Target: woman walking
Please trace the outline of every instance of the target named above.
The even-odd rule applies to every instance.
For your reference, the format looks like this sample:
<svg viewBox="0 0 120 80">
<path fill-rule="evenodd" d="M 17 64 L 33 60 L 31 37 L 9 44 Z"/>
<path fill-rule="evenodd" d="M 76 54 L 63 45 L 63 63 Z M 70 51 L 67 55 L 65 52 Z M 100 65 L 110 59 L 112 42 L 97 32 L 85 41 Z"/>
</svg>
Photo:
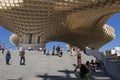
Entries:
<svg viewBox="0 0 120 80">
<path fill-rule="evenodd" d="M 80 48 L 79 50 L 78 48 L 76 54 L 77 52 L 77 64 L 80 68 L 81 62 L 82 64 L 81 57 Z"/>
</svg>

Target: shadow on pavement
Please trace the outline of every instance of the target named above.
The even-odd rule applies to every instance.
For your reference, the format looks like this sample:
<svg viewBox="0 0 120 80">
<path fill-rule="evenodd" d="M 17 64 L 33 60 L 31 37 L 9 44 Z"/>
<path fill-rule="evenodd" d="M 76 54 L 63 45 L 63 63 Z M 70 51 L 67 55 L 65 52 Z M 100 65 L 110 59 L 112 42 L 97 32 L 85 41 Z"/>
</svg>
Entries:
<svg viewBox="0 0 120 80">
<path fill-rule="evenodd" d="M 78 65 L 74 64 L 72 65 L 75 67 Z"/>
<path fill-rule="evenodd" d="M 91 72 L 91 75 L 92 79 L 90 80 L 117 80 L 114 78 L 110 75 L 109 76 L 109 72 L 108 74 L 105 69 L 102 67 L 97 69 L 96 68 L 96 72 Z"/>
<path fill-rule="evenodd" d="M 46 72 L 44 75 L 35 75 L 38 77 L 43 78 L 43 80 L 75 80 L 77 79 L 72 77 L 69 75 L 74 74 L 73 71 L 70 71 L 66 69 L 67 70 L 58 70 L 58 72 L 66 73 L 65 74 L 65 76 L 58 76 L 54 75 L 56 76 L 52 75 L 48 75 Z"/>
<path fill-rule="evenodd" d="M 9 80 L 23 80 L 23 78 L 21 77 L 18 79 L 6 79 Z"/>
</svg>

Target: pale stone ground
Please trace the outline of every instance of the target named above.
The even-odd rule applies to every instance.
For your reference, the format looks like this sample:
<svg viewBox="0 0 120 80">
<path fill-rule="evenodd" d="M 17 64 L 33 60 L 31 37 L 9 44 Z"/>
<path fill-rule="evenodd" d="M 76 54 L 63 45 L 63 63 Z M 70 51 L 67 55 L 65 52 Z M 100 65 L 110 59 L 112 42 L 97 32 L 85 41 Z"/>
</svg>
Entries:
<svg viewBox="0 0 120 80">
<path fill-rule="evenodd" d="M 12 55 L 11 62 L 10 60 L 11 65 L 6 65 L 5 62 L 5 54 L 1 54 L 1 51 L 0 54 L 0 80 L 76 80 L 76 78 L 73 72 L 74 68 L 75 70 L 76 62 L 76 56 L 70 56 L 70 54 L 66 52 L 66 53 L 63 54 L 63 57 L 54 56 L 48 55 L 50 56 L 43 55 L 43 52 L 33 51 L 26 51 L 26 65 L 19 65 L 19 52 L 17 51 L 11 51 L 11 57 Z M 82 59 L 84 63 L 86 60 L 90 60 L 94 58 L 93 57 L 89 57 L 89 56 L 82 55 Z M 111 80 L 109 79 L 104 79 L 105 80 Z M 97 79 L 100 80 L 101 80 L 103 79 Z M 98 80 L 96 79 L 94 79 L 96 80 Z"/>
</svg>

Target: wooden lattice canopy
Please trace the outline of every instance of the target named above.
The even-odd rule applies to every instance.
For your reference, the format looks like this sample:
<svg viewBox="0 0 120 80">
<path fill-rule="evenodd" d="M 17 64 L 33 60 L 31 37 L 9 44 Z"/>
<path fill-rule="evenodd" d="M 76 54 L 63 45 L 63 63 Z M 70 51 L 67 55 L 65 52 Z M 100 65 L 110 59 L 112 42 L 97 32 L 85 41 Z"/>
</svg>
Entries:
<svg viewBox="0 0 120 80">
<path fill-rule="evenodd" d="M 113 28 L 107 25 L 104 26 L 105 22 L 114 14 L 120 11 L 120 1 L 118 0 L 0 0 L 0 25 L 7 29 L 11 31 L 16 34 L 10 37 L 10 39 L 16 46 L 20 43 L 28 44 L 32 44 L 45 43 L 51 41 L 60 41 L 68 43 L 78 47 L 83 48 L 87 46 L 92 47 L 96 49 L 98 49 L 105 44 L 115 38 L 114 30 Z"/>
</svg>

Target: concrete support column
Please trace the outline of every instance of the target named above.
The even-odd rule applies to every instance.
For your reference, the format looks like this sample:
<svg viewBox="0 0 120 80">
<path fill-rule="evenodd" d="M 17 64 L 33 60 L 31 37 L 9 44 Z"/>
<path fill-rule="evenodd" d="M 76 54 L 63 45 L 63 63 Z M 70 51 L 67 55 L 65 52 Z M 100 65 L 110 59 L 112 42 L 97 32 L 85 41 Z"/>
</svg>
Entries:
<svg viewBox="0 0 120 80">
<path fill-rule="evenodd" d="M 23 37 L 21 35 L 19 39 L 20 43 L 23 43 Z"/>
<path fill-rule="evenodd" d="M 23 42 L 23 43 L 28 44 L 29 40 L 29 35 L 25 34 L 23 36 L 22 34 Z"/>
<path fill-rule="evenodd" d="M 38 34 L 33 34 L 32 39 L 32 44 L 37 44 L 38 42 Z"/>
<path fill-rule="evenodd" d="M 43 34 L 40 38 L 40 44 L 42 44 L 42 47 L 45 47 L 44 36 Z"/>
<path fill-rule="evenodd" d="M 18 39 L 19 39 L 19 43 L 23 43 L 23 40 L 21 36 L 19 35 L 17 35 Z"/>
<path fill-rule="evenodd" d="M 35 34 L 33 34 L 32 37 L 31 44 L 34 44 L 35 42 Z"/>
<path fill-rule="evenodd" d="M 43 35 L 42 38 L 41 43 L 45 43 L 45 35 Z"/>
<path fill-rule="evenodd" d="M 38 34 L 35 34 L 35 43 L 38 43 Z"/>
<path fill-rule="evenodd" d="M 39 35 L 37 39 L 39 39 L 38 43 L 39 42 L 41 44 L 45 43 L 44 42 L 44 35 Z"/>
<path fill-rule="evenodd" d="M 40 43 L 42 43 L 43 36 L 40 36 Z"/>
<path fill-rule="evenodd" d="M 23 43 L 23 41 L 22 37 L 19 37 L 20 44 L 21 43 Z"/>
</svg>

